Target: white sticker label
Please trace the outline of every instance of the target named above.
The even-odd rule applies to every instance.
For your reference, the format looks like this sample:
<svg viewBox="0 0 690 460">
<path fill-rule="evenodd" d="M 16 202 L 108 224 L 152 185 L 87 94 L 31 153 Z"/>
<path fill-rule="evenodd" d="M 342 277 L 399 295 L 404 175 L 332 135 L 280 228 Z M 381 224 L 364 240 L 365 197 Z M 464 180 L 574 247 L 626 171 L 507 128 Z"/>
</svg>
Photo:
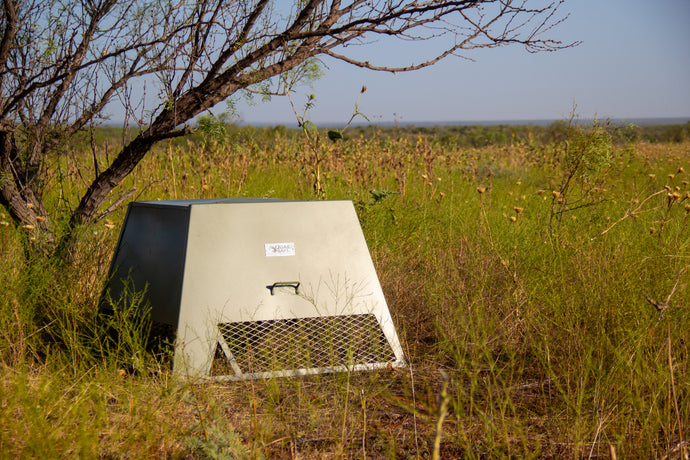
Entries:
<svg viewBox="0 0 690 460">
<path fill-rule="evenodd" d="M 265 244 L 265 253 L 266 257 L 295 256 L 295 246 L 294 242 L 286 242 L 284 243 L 269 243 Z"/>
</svg>

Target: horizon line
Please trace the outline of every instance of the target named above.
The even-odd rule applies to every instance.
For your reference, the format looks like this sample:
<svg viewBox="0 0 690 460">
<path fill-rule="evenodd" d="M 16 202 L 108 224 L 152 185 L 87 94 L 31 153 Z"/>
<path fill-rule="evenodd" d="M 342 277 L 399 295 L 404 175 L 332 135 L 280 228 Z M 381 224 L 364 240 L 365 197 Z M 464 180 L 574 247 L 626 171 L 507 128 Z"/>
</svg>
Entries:
<svg viewBox="0 0 690 460">
<path fill-rule="evenodd" d="M 546 126 L 558 122 L 567 122 L 569 119 L 559 118 L 540 118 L 536 119 L 506 119 L 484 120 L 436 120 L 428 121 L 416 120 L 412 121 L 396 120 L 389 121 L 353 122 L 348 127 L 376 126 L 389 127 L 399 126 L 404 127 L 462 126 L 495 126 L 502 125 L 517 126 L 521 125 L 534 126 Z M 575 124 L 590 123 L 595 121 L 610 122 L 616 125 L 633 124 L 639 126 L 654 126 L 684 124 L 690 123 L 690 116 L 678 117 L 591 117 L 573 118 Z M 299 127 L 296 121 L 292 122 L 252 121 L 237 120 L 230 122 L 241 126 L 254 126 L 261 127 L 281 125 L 294 128 Z M 346 124 L 346 121 L 321 121 L 314 123 L 319 127 L 333 127 Z"/>
<path fill-rule="evenodd" d="M 365 127 L 370 126 L 393 127 L 397 126 L 405 128 L 443 126 L 495 126 L 502 125 L 517 126 L 521 125 L 532 126 L 546 126 L 558 122 L 568 122 L 567 118 L 536 118 L 534 119 L 504 119 L 482 120 L 436 120 L 428 121 L 416 120 L 412 121 L 396 120 L 383 120 L 355 122 L 351 123 L 348 127 Z M 690 123 L 690 115 L 686 116 L 652 117 L 577 117 L 572 120 L 576 124 L 591 123 L 595 121 L 608 122 L 618 125 L 632 124 L 639 126 L 651 126 L 674 125 Z M 249 121 L 237 119 L 227 123 L 243 126 L 268 127 L 277 126 L 284 126 L 290 128 L 299 128 L 297 121 L 261 121 L 255 120 Z M 345 125 L 348 121 L 320 121 L 316 122 L 312 120 L 319 128 L 335 127 L 339 125 Z M 121 127 L 123 120 L 116 121 L 106 120 L 102 125 L 113 127 Z"/>
</svg>

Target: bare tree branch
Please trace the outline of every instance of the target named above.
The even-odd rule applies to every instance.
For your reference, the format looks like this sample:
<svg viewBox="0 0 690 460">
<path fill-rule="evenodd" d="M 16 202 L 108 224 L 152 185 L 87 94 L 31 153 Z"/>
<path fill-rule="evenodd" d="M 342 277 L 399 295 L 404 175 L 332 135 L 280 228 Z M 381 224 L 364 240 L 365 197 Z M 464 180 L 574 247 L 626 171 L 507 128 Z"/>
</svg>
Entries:
<svg viewBox="0 0 690 460">
<path fill-rule="evenodd" d="M 120 101 L 127 120 L 140 119 L 140 134 L 125 144 L 86 189 L 77 207 L 71 210 L 71 228 L 97 219 L 99 207 L 158 141 L 188 134 L 187 122 L 230 96 L 245 91 L 266 94 L 286 94 L 311 75 L 308 69 L 324 55 L 367 69 L 382 71 L 410 71 L 427 67 L 451 56 L 466 58 L 469 50 L 519 44 L 529 51 L 552 51 L 576 45 L 544 37 L 567 17 L 559 14 L 563 0 L 409 0 L 304 0 L 288 6 L 276 0 L 135 0 L 127 3 L 114 0 L 64 0 L 60 2 L 2 0 L 0 59 L 0 204 L 7 206 L 16 221 L 30 226 L 40 222 L 48 230 L 42 198 L 46 161 L 62 142 L 97 124 L 109 104 Z M 438 53 L 420 57 L 420 62 L 374 62 L 356 51 L 378 40 L 431 41 L 438 44 Z M 103 160 L 93 159 L 97 173 Z M 139 93 L 132 92 L 133 87 L 143 88 Z"/>
</svg>

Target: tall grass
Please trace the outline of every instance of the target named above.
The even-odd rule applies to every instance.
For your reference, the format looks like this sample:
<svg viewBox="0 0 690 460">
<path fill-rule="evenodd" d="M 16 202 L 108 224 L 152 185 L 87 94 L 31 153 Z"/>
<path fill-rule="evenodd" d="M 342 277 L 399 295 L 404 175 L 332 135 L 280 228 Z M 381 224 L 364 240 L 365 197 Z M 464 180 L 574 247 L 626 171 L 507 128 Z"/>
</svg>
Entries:
<svg viewBox="0 0 690 460">
<path fill-rule="evenodd" d="M 353 199 L 410 364 L 410 369 L 251 382 L 197 385 L 177 380 L 147 353 L 136 333 L 145 327 L 126 315 L 117 322 L 120 331 L 113 340 L 95 310 L 124 213 L 122 206 L 83 231 L 72 267 L 63 267 L 26 250 L 37 237 L 11 225 L 0 226 L 1 295 L 0 302 L 0 456 L 129 456 L 213 458 L 326 456 L 343 458 L 429 456 L 441 458 L 534 457 L 589 457 L 651 458 L 690 452 L 690 365 L 687 336 L 690 308 L 690 144 L 618 141 L 597 128 L 579 127 L 552 141 L 522 140 L 474 148 L 420 131 L 397 136 L 353 134 L 343 142 L 321 143 L 320 179 L 327 199 Z M 291 129 L 229 129 L 224 137 L 160 144 L 116 192 L 146 199 L 249 196 L 312 199 L 313 165 L 305 159 L 312 147 Z M 66 145 L 66 153 L 55 160 L 49 186 L 53 222 L 64 219 L 64 203 L 74 203 L 85 186 L 81 180 L 93 159 Z M 105 161 L 105 139 L 96 153 Z M 125 336 L 129 342 L 111 342 Z"/>
</svg>

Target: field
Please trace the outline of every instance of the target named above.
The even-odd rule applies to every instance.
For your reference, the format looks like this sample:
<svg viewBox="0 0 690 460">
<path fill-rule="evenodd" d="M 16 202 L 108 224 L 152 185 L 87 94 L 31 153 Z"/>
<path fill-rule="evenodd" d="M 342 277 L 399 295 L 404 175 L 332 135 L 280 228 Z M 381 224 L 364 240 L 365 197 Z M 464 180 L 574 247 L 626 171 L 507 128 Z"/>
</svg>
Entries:
<svg viewBox="0 0 690 460">
<path fill-rule="evenodd" d="M 132 199 L 238 197 L 353 199 L 409 364 L 409 368 L 233 383 L 193 383 L 175 378 L 162 360 L 145 351 L 145 326 L 126 316 L 118 319 L 116 340 L 95 310 L 126 208 L 121 206 L 81 230 L 68 265 L 41 255 L 42 234 L 16 226 L 0 207 L 0 458 L 675 458 L 690 457 L 690 126 L 642 129 L 558 124 L 548 127 L 351 128 L 333 143 L 325 132 L 228 126 L 210 128 L 189 138 L 159 144 L 117 191 L 109 205 L 123 195 Z M 68 146 L 50 163 L 45 199 L 54 222 L 64 222 L 94 173 L 94 156 L 102 164 L 116 152 L 122 134 L 105 128 Z"/>
</svg>

